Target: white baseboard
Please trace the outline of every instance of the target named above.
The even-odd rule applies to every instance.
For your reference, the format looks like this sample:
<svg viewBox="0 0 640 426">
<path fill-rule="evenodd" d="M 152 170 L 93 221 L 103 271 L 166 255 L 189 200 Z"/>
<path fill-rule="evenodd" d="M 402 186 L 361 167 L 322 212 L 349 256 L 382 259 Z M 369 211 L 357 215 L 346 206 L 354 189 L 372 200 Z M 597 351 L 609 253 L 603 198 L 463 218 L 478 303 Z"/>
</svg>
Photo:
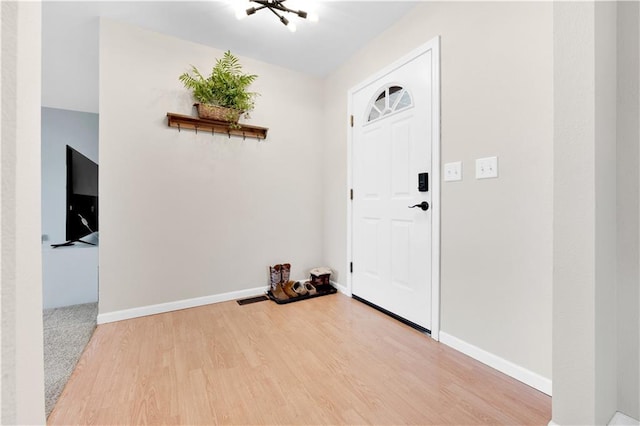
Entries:
<svg viewBox="0 0 640 426">
<path fill-rule="evenodd" d="M 636 426 L 640 425 L 639 421 L 620 412 L 616 412 L 610 421 L 609 420 L 608 426 Z M 552 420 L 548 424 L 548 426 L 561 426 Z"/>
<path fill-rule="evenodd" d="M 124 320 L 189 308 L 227 301 L 264 294 L 268 290 L 268 286 L 254 288 L 215 295 L 207 296 L 164 303 L 139 307 L 123 310 L 99 314 L 97 318 L 97 324 L 101 324 Z"/>
<path fill-rule="evenodd" d="M 505 374 L 530 386 L 550 396 L 552 393 L 552 382 L 551 380 L 491 353 L 459 339 L 441 330 L 439 336 L 440 342 L 457 350 Z"/>
<path fill-rule="evenodd" d="M 341 293 L 342 293 L 350 297 L 351 297 L 351 293 L 348 291 L 347 287 L 340 284 L 336 282 L 332 281 L 330 283 Z"/>
<path fill-rule="evenodd" d="M 620 412 L 616 412 L 608 424 L 610 426 L 636 426 L 640 425 L 639 421 Z"/>
</svg>

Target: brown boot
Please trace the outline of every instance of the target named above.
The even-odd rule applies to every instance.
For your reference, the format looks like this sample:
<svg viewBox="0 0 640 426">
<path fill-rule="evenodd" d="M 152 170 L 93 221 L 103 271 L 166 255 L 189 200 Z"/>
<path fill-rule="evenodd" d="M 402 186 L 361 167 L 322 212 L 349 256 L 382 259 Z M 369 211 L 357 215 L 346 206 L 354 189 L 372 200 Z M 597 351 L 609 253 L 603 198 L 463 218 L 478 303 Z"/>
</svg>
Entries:
<svg viewBox="0 0 640 426">
<path fill-rule="evenodd" d="M 282 265 L 278 264 L 272 267 L 269 267 L 270 271 L 270 290 L 273 292 L 277 284 L 282 282 L 281 275 L 281 273 Z"/>
<path fill-rule="evenodd" d="M 285 300 L 289 299 L 289 296 L 284 292 L 282 283 L 278 283 L 271 291 L 271 293 L 276 299 L 281 300 Z"/>
<path fill-rule="evenodd" d="M 282 265 L 278 264 L 272 267 L 269 267 L 270 271 L 270 292 L 276 299 L 281 300 L 286 300 L 290 298 L 283 290 L 283 286 L 281 281 L 282 271 Z"/>
<path fill-rule="evenodd" d="M 293 298 L 298 297 L 298 293 L 293 290 L 293 286 L 294 286 L 296 282 L 294 281 L 287 281 L 282 285 L 284 292 L 289 298 Z"/>
<path fill-rule="evenodd" d="M 287 283 L 289 280 L 290 276 L 291 264 L 287 263 L 281 265 L 281 281 L 279 282 Z"/>
</svg>

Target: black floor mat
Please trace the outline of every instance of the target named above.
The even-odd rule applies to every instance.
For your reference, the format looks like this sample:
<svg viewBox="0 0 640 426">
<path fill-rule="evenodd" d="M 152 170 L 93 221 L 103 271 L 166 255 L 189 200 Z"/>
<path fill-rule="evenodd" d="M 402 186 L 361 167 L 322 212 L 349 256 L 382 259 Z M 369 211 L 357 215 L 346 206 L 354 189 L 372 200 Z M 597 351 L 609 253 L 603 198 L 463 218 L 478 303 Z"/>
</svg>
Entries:
<svg viewBox="0 0 640 426">
<path fill-rule="evenodd" d="M 263 295 L 261 296 L 260 296 L 244 299 L 237 300 L 237 302 L 240 306 L 245 305 L 259 302 L 267 300 L 269 300 L 268 296 Z"/>
<path fill-rule="evenodd" d="M 303 295 L 293 298 L 283 300 L 275 298 L 270 289 L 267 293 L 267 297 L 278 304 L 286 304 L 299 301 L 318 297 L 336 293 L 338 290 L 330 285 L 326 285 L 326 286 L 322 288 L 318 287 L 317 289 L 317 293 L 312 295 L 306 294 L 308 295 Z"/>
</svg>

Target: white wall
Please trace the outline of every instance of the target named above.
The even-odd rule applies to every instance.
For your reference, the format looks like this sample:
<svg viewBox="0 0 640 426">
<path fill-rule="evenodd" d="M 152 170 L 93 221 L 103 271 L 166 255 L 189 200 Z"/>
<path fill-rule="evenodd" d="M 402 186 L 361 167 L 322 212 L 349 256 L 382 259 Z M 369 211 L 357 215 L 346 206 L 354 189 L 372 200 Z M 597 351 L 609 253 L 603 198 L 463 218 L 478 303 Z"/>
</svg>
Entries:
<svg viewBox="0 0 640 426">
<path fill-rule="evenodd" d="M 617 208 L 616 169 L 617 111 L 617 4 L 613 2 L 595 2 L 595 9 L 595 153 L 595 191 L 596 197 L 595 260 L 595 326 L 596 396 L 595 419 L 598 424 L 606 424 L 617 410 L 617 334 L 611 330 L 617 330 Z"/>
<path fill-rule="evenodd" d="M 1 296 L 1 377 L 1 424 L 41 424 L 45 422 L 44 407 L 43 346 L 42 320 L 40 235 L 40 131 L 41 11 L 40 2 L 0 2 L 1 69 L 0 88 L 2 100 L 0 130 L 2 145 L 0 152 L 0 195 L 1 199 L 0 260 L 2 289 Z"/>
<path fill-rule="evenodd" d="M 617 154 L 617 11 L 615 2 L 590 2 L 586 3 L 554 3 L 554 99 L 555 121 L 554 155 L 554 266 L 553 349 L 553 421 L 558 424 L 606 424 L 618 408 L 617 309 L 617 216 L 617 184 L 616 180 Z"/>
<path fill-rule="evenodd" d="M 73 246 L 53 248 L 43 246 L 42 255 L 43 282 L 42 287 L 42 309 L 48 309 L 81 304 L 98 302 L 98 261 L 99 247 L 77 244 Z"/>
<path fill-rule="evenodd" d="M 330 266 L 337 270 L 336 281 L 346 284 L 347 186 L 347 90 L 365 78 L 437 35 L 441 35 L 442 111 L 442 163 L 463 160 L 463 182 L 442 183 L 441 330 L 545 378 L 551 378 L 552 180 L 553 80 L 552 5 L 548 3 L 424 2 L 368 45 L 325 81 L 325 172 L 324 176 L 325 258 Z M 500 158 L 500 178 L 480 181 L 474 179 L 474 159 L 494 155 Z"/>
<path fill-rule="evenodd" d="M 594 5 L 590 3 L 555 3 L 554 8 L 554 75 L 555 79 L 554 106 L 555 121 L 554 150 L 554 261 L 553 354 L 553 419 L 556 424 L 593 424 L 595 400 L 594 309 L 595 280 L 593 274 L 595 251 L 593 232 L 595 220 L 594 170 L 594 90 L 595 84 L 593 36 L 594 32 Z M 580 50 L 576 46 L 586 46 Z"/>
<path fill-rule="evenodd" d="M 252 88 L 261 94 L 250 123 L 271 128 L 265 142 L 185 131 L 166 127 L 166 112 L 192 114 L 190 95 L 177 79 L 192 63 L 202 70 L 208 70 L 223 51 L 102 19 L 100 34 L 100 293 L 99 310 L 101 314 L 132 308 L 265 286 L 268 282 L 267 266 L 290 261 L 293 266 L 292 277 L 305 277 L 309 269 L 322 263 L 322 171 L 328 167 L 322 160 L 322 85 L 317 79 L 247 58 L 240 57 L 246 71 L 260 76 Z"/>
<path fill-rule="evenodd" d="M 42 232 L 46 237 L 46 241 L 42 241 L 44 246 L 65 241 L 66 213 L 66 145 L 69 145 L 93 161 L 99 164 L 98 151 L 98 114 L 44 107 L 42 111 Z"/>
<path fill-rule="evenodd" d="M 640 135 L 639 122 L 640 112 L 639 97 L 640 69 L 639 65 L 640 49 L 640 36 L 638 27 L 640 19 L 640 5 L 636 2 L 618 2 L 617 63 L 618 80 L 617 89 L 618 102 L 617 109 L 617 238 L 618 269 L 617 276 L 618 281 L 617 292 L 617 362 L 618 366 L 617 379 L 618 410 L 636 419 L 640 419 L 639 365 L 640 355 L 639 349 L 640 309 L 638 304 L 640 275 L 639 270 L 639 222 L 640 218 L 639 201 L 640 189 L 638 168 L 640 164 L 639 151 Z"/>
<path fill-rule="evenodd" d="M 106 8 L 111 2 L 74 1 L 68 2 L 44 1 L 42 6 L 43 22 L 42 28 L 43 40 L 42 62 L 43 66 L 42 79 L 42 106 L 68 110 L 98 113 L 98 62 L 99 16 L 102 8 Z M 120 6 L 127 8 L 126 2 L 115 2 Z M 67 18 L 60 19 L 58 13 Z"/>
</svg>

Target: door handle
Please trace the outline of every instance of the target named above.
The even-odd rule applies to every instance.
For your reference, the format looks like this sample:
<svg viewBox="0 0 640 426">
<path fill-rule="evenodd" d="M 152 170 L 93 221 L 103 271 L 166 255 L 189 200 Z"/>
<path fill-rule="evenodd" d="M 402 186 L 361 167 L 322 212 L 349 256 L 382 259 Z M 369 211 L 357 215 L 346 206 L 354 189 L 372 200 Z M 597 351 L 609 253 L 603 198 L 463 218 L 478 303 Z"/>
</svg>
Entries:
<svg viewBox="0 0 640 426">
<path fill-rule="evenodd" d="M 429 205 L 427 201 L 424 201 L 420 203 L 412 206 L 408 206 L 408 208 L 414 208 L 418 207 L 422 209 L 423 211 L 427 211 L 429 209 Z"/>
</svg>

